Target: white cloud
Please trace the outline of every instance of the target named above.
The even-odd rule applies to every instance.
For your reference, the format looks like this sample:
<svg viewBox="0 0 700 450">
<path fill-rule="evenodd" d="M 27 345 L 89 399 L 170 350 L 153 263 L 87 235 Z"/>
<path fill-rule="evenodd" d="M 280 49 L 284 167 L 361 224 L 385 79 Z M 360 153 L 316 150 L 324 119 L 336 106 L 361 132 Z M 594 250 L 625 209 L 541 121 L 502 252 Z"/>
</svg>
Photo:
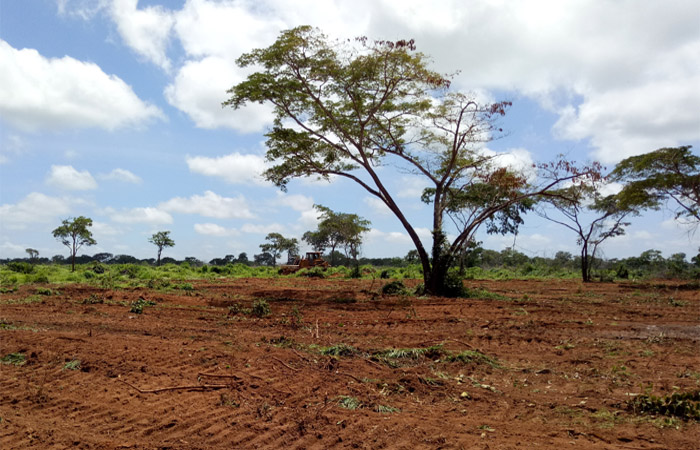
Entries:
<svg viewBox="0 0 700 450">
<path fill-rule="evenodd" d="M 313 198 L 299 194 L 287 194 L 283 192 L 277 191 L 277 198 L 275 202 L 276 204 L 288 207 L 296 211 L 302 212 L 310 210 L 314 210 L 313 206 L 314 204 Z"/>
<path fill-rule="evenodd" d="M 367 205 L 377 214 L 385 216 L 389 216 L 393 214 L 386 204 L 378 198 L 374 196 L 366 196 L 362 201 Z"/>
<path fill-rule="evenodd" d="M 277 223 L 265 224 L 253 224 L 247 223 L 242 226 L 240 230 L 241 232 L 255 234 L 267 234 L 275 232 L 282 233 L 287 231 L 287 227 Z"/>
<path fill-rule="evenodd" d="M 279 30 L 287 28 L 285 23 L 270 12 L 266 2 L 239 2 L 229 1 L 215 2 L 204 0 L 189 0 L 176 16 L 175 30 L 186 53 L 195 58 L 199 58 L 214 55 L 229 59 L 234 59 L 253 48 L 269 45 L 274 42 Z"/>
<path fill-rule="evenodd" d="M 107 211 L 109 214 L 112 221 L 119 223 L 142 223 L 152 225 L 160 225 L 173 223 L 173 218 L 169 213 L 158 208 L 148 207 L 137 207 L 134 208 L 117 211 L 109 209 Z"/>
<path fill-rule="evenodd" d="M 90 20 L 108 6 L 108 0 L 56 0 L 58 14 L 62 16 L 75 17 L 85 20 Z"/>
<path fill-rule="evenodd" d="M 6 204 L 0 205 L 0 225 L 2 228 L 17 229 L 23 229 L 38 223 L 49 223 L 58 219 L 58 217 L 68 215 L 71 209 L 69 200 L 63 198 L 46 196 L 40 193 L 34 192 L 29 194 L 16 204 Z"/>
<path fill-rule="evenodd" d="M 201 60 L 187 62 L 178 72 L 173 82 L 166 87 L 164 93 L 166 100 L 173 106 L 184 112 L 193 120 L 197 127 L 209 129 L 224 127 L 233 129 L 244 133 L 259 132 L 272 123 L 272 107 L 266 104 L 252 104 L 237 110 L 230 108 L 222 108 L 222 102 L 228 98 L 226 91 L 235 84 L 244 80 L 243 75 L 238 73 L 234 63 L 230 60 L 218 57 L 208 57 Z"/>
<path fill-rule="evenodd" d="M 587 94 L 581 105 L 576 108 L 569 106 L 561 110 L 560 117 L 553 130 L 561 137 L 574 140 L 590 138 L 596 150 L 594 154 L 597 159 L 605 163 L 614 163 L 627 157 L 665 147 L 677 146 L 689 141 L 700 139 L 700 119 L 697 113 L 700 108 L 700 74 L 679 79 L 667 79 L 604 92 Z"/>
<path fill-rule="evenodd" d="M 47 59 L 32 49 L 16 50 L 4 41 L 0 40 L 0 58 L 3 62 L 0 66 L 0 114 L 5 121 L 22 130 L 31 131 L 46 129 L 54 130 L 58 129 L 95 127 L 110 130 L 127 126 L 138 126 L 152 119 L 163 117 L 163 113 L 156 107 L 140 100 L 129 86 L 115 75 L 107 75 L 94 63 L 82 62 L 70 57 Z"/>
<path fill-rule="evenodd" d="M 111 6 L 111 12 L 119 33 L 129 47 L 150 61 L 167 71 L 171 69 L 171 63 L 166 54 L 169 39 L 174 22 L 174 14 L 159 6 L 153 6 L 142 9 L 137 9 L 138 0 L 114 0 Z"/>
<path fill-rule="evenodd" d="M 64 166 L 52 165 L 49 175 L 47 176 L 46 183 L 55 187 L 66 190 L 92 190 L 97 188 L 97 183 L 90 173 L 87 171 L 80 171 L 80 172 L 71 166 Z"/>
<path fill-rule="evenodd" d="M 129 171 L 121 168 L 117 168 L 106 174 L 102 174 L 98 175 L 100 179 L 107 180 L 118 181 L 136 184 L 142 183 L 142 179 L 136 175 Z"/>
<path fill-rule="evenodd" d="M 92 230 L 96 237 L 103 236 L 116 236 L 124 233 L 123 231 L 108 224 L 103 222 L 93 221 Z"/>
<path fill-rule="evenodd" d="M 400 189 L 396 196 L 398 198 L 404 198 L 417 200 L 421 198 L 423 191 L 427 186 L 426 179 L 422 177 L 416 177 L 402 176 L 399 182 Z M 383 207 L 387 210 L 386 206 Z"/>
<path fill-rule="evenodd" d="M 188 198 L 177 197 L 160 204 L 159 208 L 165 211 L 187 214 L 198 214 L 205 217 L 210 217 L 224 219 L 248 219 L 256 216 L 251 212 L 246 200 L 242 195 L 234 198 L 227 197 L 223 197 L 211 191 L 206 191 L 203 196 L 195 195 Z"/>
<path fill-rule="evenodd" d="M 186 158 L 187 165 L 192 172 L 208 176 L 213 176 L 221 178 L 230 183 L 237 184 L 242 184 L 253 183 L 263 185 L 268 184 L 262 177 L 262 173 L 267 167 L 266 163 L 263 157 L 252 154 L 241 154 L 236 152 L 228 155 L 214 158 L 199 156 Z"/>
<path fill-rule="evenodd" d="M 194 229 L 198 234 L 215 236 L 219 237 L 230 236 L 235 236 L 240 234 L 240 232 L 234 229 L 228 229 L 217 224 L 209 223 L 202 224 L 195 224 Z"/>
</svg>

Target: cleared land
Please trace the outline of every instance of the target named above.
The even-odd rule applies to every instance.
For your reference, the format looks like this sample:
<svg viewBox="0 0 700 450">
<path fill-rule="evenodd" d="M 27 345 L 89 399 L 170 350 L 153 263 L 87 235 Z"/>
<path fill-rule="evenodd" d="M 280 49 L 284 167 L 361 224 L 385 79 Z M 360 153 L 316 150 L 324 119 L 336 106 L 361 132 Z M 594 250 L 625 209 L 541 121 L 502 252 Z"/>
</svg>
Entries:
<svg viewBox="0 0 700 450">
<path fill-rule="evenodd" d="M 584 284 L 569 280 L 467 282 L 476 298 L 456 299 L 380 295 L 381 280 L 277 278 L 193 282 L 163 289 L 105 290 L 90 286 L 25 286 L 0 296 L 0 449 L 57 449 L 402 448 L 480 448 L 693 449 L 700 440 L 700 423 L 667 416 L 638 414 L 626 408 L 629 401 L 648 390 L 660 396 L 700 390 L 700 294 L 695 286 L 678 282 Z M 269 305 L 271 314 L 258 318 L 254 312 L 265 313 L 261 299 Z"/>
</svg>

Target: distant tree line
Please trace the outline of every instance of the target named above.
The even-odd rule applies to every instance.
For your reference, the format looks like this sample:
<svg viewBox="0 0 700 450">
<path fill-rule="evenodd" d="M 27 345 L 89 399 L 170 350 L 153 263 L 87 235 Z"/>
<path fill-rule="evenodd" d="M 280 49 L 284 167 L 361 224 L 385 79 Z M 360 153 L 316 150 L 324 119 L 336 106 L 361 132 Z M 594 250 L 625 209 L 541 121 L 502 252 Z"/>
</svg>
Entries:
<svg viewBox="0 0 700 450">
<path fill-rule="evenodd" d="M 593 274 L 601 279 L 608 278 L 612 276 L 623 279 L 644 277 L 659 278 L 700 278 L 700 247 L 697 254 L 689 258 L 685 253 L 675 253 L 664 259 L 660 250 L 651 249 L 643 252 L 638 256 L 625 258 L 596 259 Z M 580 270 L 580 256 L 564 251 L 557 252 L 553 257 L 529 256 L 512 248 L 498 251 L 475 246 L 452 268 L 466 274 L 470 268 L 480 268 L 484 270 L 505 269 L 525 275 L 549 274 L 557 272 L 564 273 L 574 273 Z M 274 266 L 275 262 L 269 253 L 255 255 L 252 261 L 244 251 L 237 255 L 229 254 L 221 258 L 215 258 L 206 263 L 194 257 L 179 259 L 167 257 L 161 259 L 160 264 L 186 264 L 193 268 L 206 266 L 223 267 L 228 265 L 241 264 L 248 266 Z M 324 255 L 325 260 L 334 260 L 336 266 L 352 267 L 356 264 L 381 268 L 397 268 L 420 265 L 413 249 L 405 257 L 393 257 L 373 258 L 361 257 L 356 260 L 350 255 L 337 251 Z M 156 258 L 139 259 L 130 255 L 105 253 L 97 253 L 93 255 L 81 255 L 75 257 L 75 264 L 133 264 L 156 265 Z M 25 264 L 71 264 L 71 256 L 56 255 L 50 258 L 30 256 L 25 258 L 10 258 L 0 259 L 0 264 L 9 265 L 20 263 Z"/>
</svg>

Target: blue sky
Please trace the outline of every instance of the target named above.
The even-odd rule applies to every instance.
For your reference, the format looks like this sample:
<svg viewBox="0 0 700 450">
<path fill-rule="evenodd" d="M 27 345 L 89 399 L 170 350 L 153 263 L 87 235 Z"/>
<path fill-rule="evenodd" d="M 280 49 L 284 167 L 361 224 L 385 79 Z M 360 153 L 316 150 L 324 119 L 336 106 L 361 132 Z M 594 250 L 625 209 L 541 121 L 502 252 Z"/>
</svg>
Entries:
<svg viewBox="0 0 700 450">
<path fill-rule="evenodd" d="M 156 250 L 146 239 L 156 231 L 170 230 L 176 245 L 163 256 L 210 258 L 246 252 L 253 257 L 269 231 L 296 237 L 315 227 L 314 203 L 363 216 L 373 222 L 363 250 L 366 256 L 403 256 L 413 247 L 397 220 L 373 202 L 361 188 L 346 181 L 328 183 L 294 181 L 285 194 L 256 176 L 264 166 L 264 131 L 271 121 L 268 108 L 258 106 L 238 111 L 221 109 L 228 88 L 246 76 L 233 62 L 241 53 L 271 44 L 281 30 L 304 24 L 316 25 L 332 37 L 344 38 L 364 35 L 379 39 L 415 38 L 419 50 L 432 56 L 437 71 L 455 73 L 453 89 L 474 91 L 482 98 L 513 100 L 514 105 L 502 123 L 509 135 L 488 145 L 491 150 L 513 154 L 515 160 L 546 161 L 561 153 L 579 161 L 599 160 L 610 168 L 622 158 L 666 146 L 693 145 L 696 153 L 700 150 L 700 4 L 696 1 L 641 2 L 635 1 L 449 1 L 391 0 L 318 1 L 264 0 L 258 1 L 0 0 L 0 257 L 24 257 L 26 247 L 37 248 L 42 256 L 68 253 L 50 234 L 65 218 L 83 215 L 94 219 L 93 233 L 99 245 L 82 250 L 89 254 L 104 252 L 154 258 Z M 668 210 L 635 218 L 626 235 L 603 245 L 607 257 L 634 256 L 649 248 L 695 255 L 700 239 L 674 222 Z M 551 256 L 560 250 L 578 253 L 574 234 L 530 214 L 517 237 L 480 235 L 485 247 L 500 250 L 512 244 L 529 255 Z M 429 209 L 419 202 L 420 181 L 386 169 L 384 175 L 411 219 L 426 237 L 430 221 Z"/>
</svg>

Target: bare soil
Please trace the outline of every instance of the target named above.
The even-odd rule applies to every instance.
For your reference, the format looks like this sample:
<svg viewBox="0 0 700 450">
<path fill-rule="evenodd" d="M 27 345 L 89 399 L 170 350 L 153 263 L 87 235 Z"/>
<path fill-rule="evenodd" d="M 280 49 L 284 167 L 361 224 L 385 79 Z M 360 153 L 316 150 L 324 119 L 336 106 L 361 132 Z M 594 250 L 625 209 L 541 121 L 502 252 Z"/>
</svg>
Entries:
<svg viewBox="0 0 700 450">
<path fill-rule="evenodd" d="M 0 363 L 0 449 L 109 449 L 354 448 L 459 449 L 572 448 L 601 449 L 695 449 L 700 441 L 700 424 L 672 418 L 636 415 L 626 407 L 628 400 L 650 388 L 655 395 L 700 389 L 700 293 L 679 282 L 581 284 L 575 281 L 469 281 L 467 286 L 500 294 L 499 298 L 450 299 L 379 295 L 382 280 L 276 278 L 191 282 L 191 288 L 105 290 L 87 285 L 49 286 L 53 295 L 38 295 L 36 286 L 25 286 L 14 292 L 0 294 L 0 357 L 19 352 L 27 357 L 23 364 Z M 254 302 L 265 298 L 272 313 L 260 319 L 249 312 Z M 140 315 L 130 311 L 131 303 L 141 298 L 149 302 Z M 433 352 L 386 353 L 391 349 L 431 348 Z M 462 361 L 447 357 L 462 354 Z"/>
</svg>

